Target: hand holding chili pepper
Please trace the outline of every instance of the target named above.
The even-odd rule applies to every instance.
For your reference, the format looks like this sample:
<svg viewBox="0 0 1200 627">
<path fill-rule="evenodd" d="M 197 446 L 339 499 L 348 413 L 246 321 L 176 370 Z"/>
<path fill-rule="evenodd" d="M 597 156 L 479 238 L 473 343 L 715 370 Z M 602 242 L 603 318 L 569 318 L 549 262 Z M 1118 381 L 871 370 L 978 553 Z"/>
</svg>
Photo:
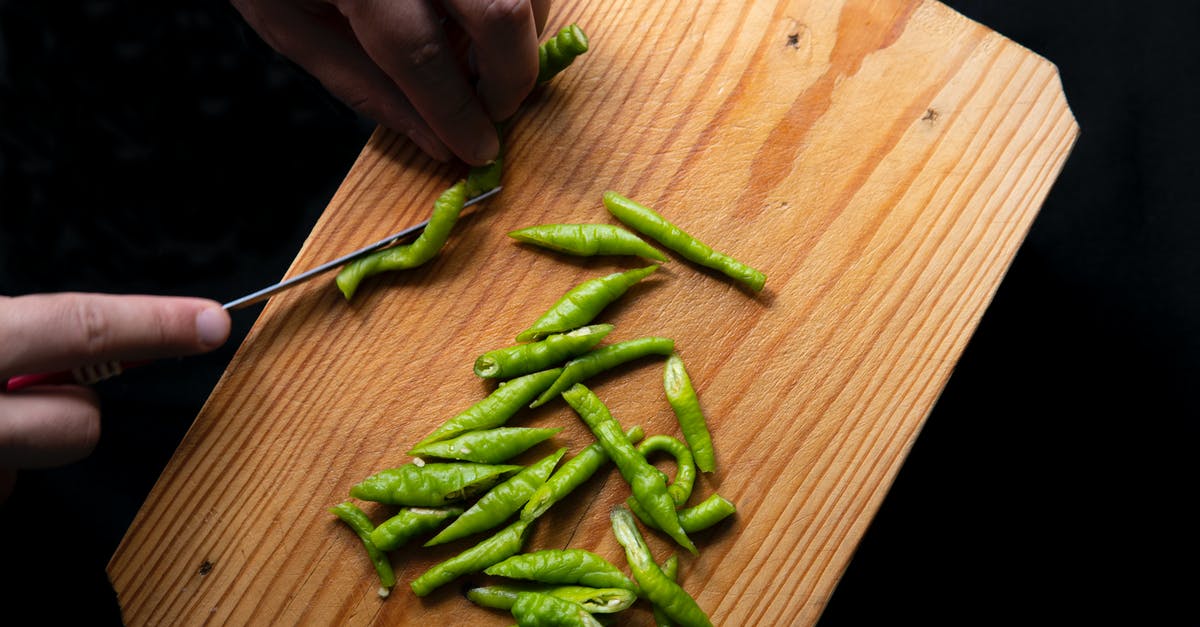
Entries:
<svg viewBox="0 0 1200 627">
<path fill-rule="evenodd" d="M 500 148 L 493 124 L 514 114 L 539 77 L 538 35 L 549 11 L 549 0 L 446 0 L 362 1 L 320 0 L 234 0 L 235 7 L 268 44 L 315 76 L 332 93 L 360 113 L 408 137 L 430 156 L 443 161 L 455 156 L 476 166 L 495 158 Z M 455 54 L 457 40 L 468 39 L 475 72 Z"/>
</svg>

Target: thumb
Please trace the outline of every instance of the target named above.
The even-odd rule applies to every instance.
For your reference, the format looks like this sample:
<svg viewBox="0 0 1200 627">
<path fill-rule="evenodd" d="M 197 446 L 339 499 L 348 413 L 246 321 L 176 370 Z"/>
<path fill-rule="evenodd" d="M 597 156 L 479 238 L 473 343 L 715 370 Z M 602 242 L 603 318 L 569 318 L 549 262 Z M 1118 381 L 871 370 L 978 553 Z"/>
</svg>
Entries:
<svg viewBox="0 0 1200 627">
<path fill-rule="evenodd" d="M 230 316 L 214 301 L 196 298 L 62 293 L 0 298 L 0 344 L 4 349 L 0 356 L 0 377 L 72 368 L 81 365 L 116 360 L 149 359 L 206 352 L 223 344 L 230 333 Z"/>
</svg>

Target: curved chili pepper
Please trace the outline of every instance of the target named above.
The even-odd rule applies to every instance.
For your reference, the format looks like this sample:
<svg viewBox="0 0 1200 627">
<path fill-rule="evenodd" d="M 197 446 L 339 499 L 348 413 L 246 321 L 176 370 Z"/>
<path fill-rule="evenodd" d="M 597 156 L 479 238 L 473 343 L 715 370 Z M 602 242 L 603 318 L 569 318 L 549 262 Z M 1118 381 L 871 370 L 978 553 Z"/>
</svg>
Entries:
<svg viewBox="0 0 1200 627">
<path fill-rule="evenodd" d="M 538 49 L 539 63 L 538 84 L 547 82 L 573 62 L 576 57 L 587 52 L 589 44 L 587 36 L 577 24 L 570 24 L 559 31 L 556 35 L 540 45 Z"/>
<path fill-rule="evenodd" d="M 673 553 L 664 563 L 661 567 L 663 573 L 669 580 L 677 582 L 678 576 L 678 557 Z M 657 627 L 673 627 L 674 624 L 662 609 L 656 605 L 652 605 L 652 612 Z"/>
<path fill-rule="evenodd" d="M 393 569 L 387 556 L 372 542 L 371 535 L 374 527 L 370 520 L 364 512 L 352 502 L 347 501 L 333 507 L 328 510 L 344 522 L 359 536 L 378 575 L 382 588 L 379 595 L 387 597 L 387 591 L 395 585 L 395 578 Z"/>
<path fill-rule="evenodd" d="M 715 525 L 736 512 L 736 507 L 732 502 L 718 494 L 713 493 L 709 498 L 693 507 L 680 509 L 677 513 L 681 527 L 689 534 L 704 530 Z M 626 504 L 641 521 L 652 529 L 659 529 L 655 522 L 633 498 L 627 499 Z"/>
<path fill-rule="evenodd" d="M 393 516 L 376 527 L 370 534 L 373 544 L 382 551 L 395 550 L 413 538 L 433 529 L 446 520 L 461 515 L 465 508 L 458 506 L 446 506 L 439 508 L 424 508 L 420 507 L 402 508 Z"/>
<path fill-rule="evenodd" d="M 567 254 L 582 256 L 611 255 L 627 255 L 638 256 L 662 262 L 669 261 L 665 255 L 634 234 L 618 226 L 605 224 L 543 224 L 512 231 L 507 234 L 517 240 Z"/>
<path fill-rule="evenodd" d="M 590 613 L 597 614 L 617 613 L 631 607 L 637 599 L 636 593 L 632 590 L 624 588 L 608 587 L 601 588 L 585 586 L 530 583 L 499 584 L 466 589 L 466 597 L 478 605 L 495 609 L 510 610 L 519 592 L 539 592 L 577 603 Z"/>
<path fill-rule="evenodd" d="M 555 398 L 570 387 L 599 373 L 613 368 L 619 365 L 650 355 L 670 355 L 674 350 L 674 340 L 660 337 L 643 337 L 598 348 L 573 359 L 565 364 L 559 377 L 529 407 L 535 408 Z"/>
<path fill-rule="evenodd" d="M 461 575 L 479 572 L 519 552 L 523 545 L 528 527 L 528 522 L 517 520 L 494 535 L 457 555 L 435 565 L 411 582 L 410 586 L 417 596 L 426 596 L 438 587 L 452 581 Z"/>
<path fill-rule="evenodd" d="M 704 472 L 711 472 L 715 470 L 715 458 L 711 436 L 699 404 L 698 398 L 681 358 L 676 352 L 668 357 L 664 369 L 663 379 L 666 396 L 676 416 L 682 432 L 694 458 L 697 467 Z"/>
<path fill-rule="evenodd" d="M 470 431 L 459 436 L 417 447 L 411 450 L 408 454 L 418 457 L 431 457 L 467 461 L 484 464 L 496 464 L 506 461 L 561 432 L 562 428 L 501 427 L 493 429 Z"/>
<path fill-rule="evenodd" d="M 674 480 L 668 485 L 667 489 L 677 508 L 685 504 L 692 492 L 696 477 L 696 466 L 692 453 L 684 443 L 671 436 L 663 434 L 658 434 L 649 437 L 637 446 L 637 451 L 646 457 L 655 452 L 666 452 L 674 457 L 676 462 L 676 471 Z"/>
<path fill-rule="evenodd" d="M 374 474 L 351 488 L 350 493 L 352 497 L 391 505 L 433 507 L 468 498 L 487 490 L 500 480 L 522 467 L 515 465 L 496 465 L 469 463 L 428 463 L 420 466 L 410 463 Z"/>
<path fill-rule="evenodd" d="M 593 443 L 582 450 L 553 473 L 546 482 L 534 492 L 522 510 L 520 519 L 530 521 L 539 517 L 553 505 L 591 477 L 609 459 L 600 443 Z M 645 434 L 640 426 L 634 426 L 625 432 L 626 438 L 632 443 L 637 443 Z"/>
<path fill-rule="evenodd" d="M 471 431 L 499 427 L 553 383 L 561 373 L 561 369 L 556 368 L 527 375 L 502 383 L 490 394 L 461 413 L 449 419 L 413 448 L 417 448 Z"/>
<path fill-rule="evenodd" d="M 540 339 L 548 335 L 568 331 L 586 325 L 607 306 L 624 294 L 629 288 L 657 270 L 658 266 L 654 265 L 625 272 L 619 272 L 585 281 L 575 286 L 568 291 L 545 313 L 528 328 L 516 337 L 516 341 L 525 342 Z"/>
<path fill-rule="evenodd" d="M 629 510 L 619 505 L 611 510 L 610 518 L 617 540 L 625 550 L 627 561 L 640 588 L 640 594 L 662 610 L 672 620 L 685 627 L 711 627 L 712 623 L 706 614 L 685 590 L 666 576 L 655 562 Z"/>
<path fill-rule="evenodd" d="M 668 492 L 663 474 L 650 464 L 645 459 L 623 435 L 620 426 L 597 396 L 581 384 L 577 384 L 563 393 L 563 397 L 580 416 L 589 427 L 630 486 L 633 495 L 660 528 L 679 544 L 694 554 L 698 554 L 697 549 L 680 525 L 673 500 Z"/>
<path fill-rule="evenodd" d="M 766 278 L 763 273 L 729 256 L 717 251 L 678 228 L 652 209 L 612 191 L 606 191 L 603 195 L 603 205 L 621 222 L 656 241 L 694 263 L 717 270 L 745 284 L 755 291 L 762 291 Z"/>
<path fill-rule="evenodd" d="M 602 588 L 612 587 L 636 590 L 636 584 L 617 567 L 601 556 L 585 549 L 570 548 L 566 549 L 546 549 L 512 556 L 483 570 L 485 574 L 532 581 L 547 584 L 570 584 Z"/>
<path fill-rule="evenodd" d="M 564 333 L 550 335 L 541 341 L 520 344 L 490 351 L 478 357 L 474 365 L 474 373 L 480 377 L 506 379 L 551 367 L 590 350 L 615 328 L 610 324 L 598 324 L 583 327 Z"/>
<path fill-rule="evenodd" d="M 532 493 L 544 483 L 567 450 L 563 448 L 527 467 L 509 479 L 491 489 L 478 500 L 474 505 L 438 534 L 423 545 L 427 547 L 448 542 L 495 527 L 507 519 L 524 505 Z"/>
<path fill-rule="evenodd" d="M 603 627 L 599 621 L 578 604 L 558 597 L 538 592 L 519 592 L 510 611 L 517 622 L 518 627 Z"/>
</svg>

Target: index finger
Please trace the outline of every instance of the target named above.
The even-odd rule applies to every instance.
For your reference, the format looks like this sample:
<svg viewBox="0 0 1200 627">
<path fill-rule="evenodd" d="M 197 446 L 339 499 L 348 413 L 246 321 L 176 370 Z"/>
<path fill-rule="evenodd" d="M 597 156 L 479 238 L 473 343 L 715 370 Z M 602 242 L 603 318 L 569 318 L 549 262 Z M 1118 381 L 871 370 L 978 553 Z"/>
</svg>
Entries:
<svg viewBox="0 0 1200 627">
<path fill-rule="evenodd" d="M 62 293 L 0 298 L 0 379 L 22 374 L 70 369 L 78 366 L 116 360 L 150 359 L 204 352 L 217 347 L 228 337 L 230 326 L 228 314 L 214 301 L 198 298 Z"/>
</svg>

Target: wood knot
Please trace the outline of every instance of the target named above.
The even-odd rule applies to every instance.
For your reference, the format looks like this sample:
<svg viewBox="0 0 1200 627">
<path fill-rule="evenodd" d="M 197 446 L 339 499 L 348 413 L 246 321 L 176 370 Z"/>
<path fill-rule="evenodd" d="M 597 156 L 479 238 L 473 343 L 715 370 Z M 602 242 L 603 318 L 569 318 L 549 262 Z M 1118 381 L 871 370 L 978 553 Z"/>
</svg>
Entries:
<svg viewBox="0 0 1200 627">
<path fill-rule="evenodd" d="M 926 110 L 925 114 L 920 120 L 930 122 L 935 122 L 940 115 L 938 111 L 932 108 Z"/>
<path fill-rule="evenodd" d="M 799 32 L 795 32 L 787 35 L 787 46 L 794 49 L 798 49 L 800 36 Z"/>
<path fill-rule="evenodd" d="M 213 563 L 208 560 L 204 560 L 197 571 L 199 576 L 203 577 L 210 573 L 213 567 Z"/>
</svg>

